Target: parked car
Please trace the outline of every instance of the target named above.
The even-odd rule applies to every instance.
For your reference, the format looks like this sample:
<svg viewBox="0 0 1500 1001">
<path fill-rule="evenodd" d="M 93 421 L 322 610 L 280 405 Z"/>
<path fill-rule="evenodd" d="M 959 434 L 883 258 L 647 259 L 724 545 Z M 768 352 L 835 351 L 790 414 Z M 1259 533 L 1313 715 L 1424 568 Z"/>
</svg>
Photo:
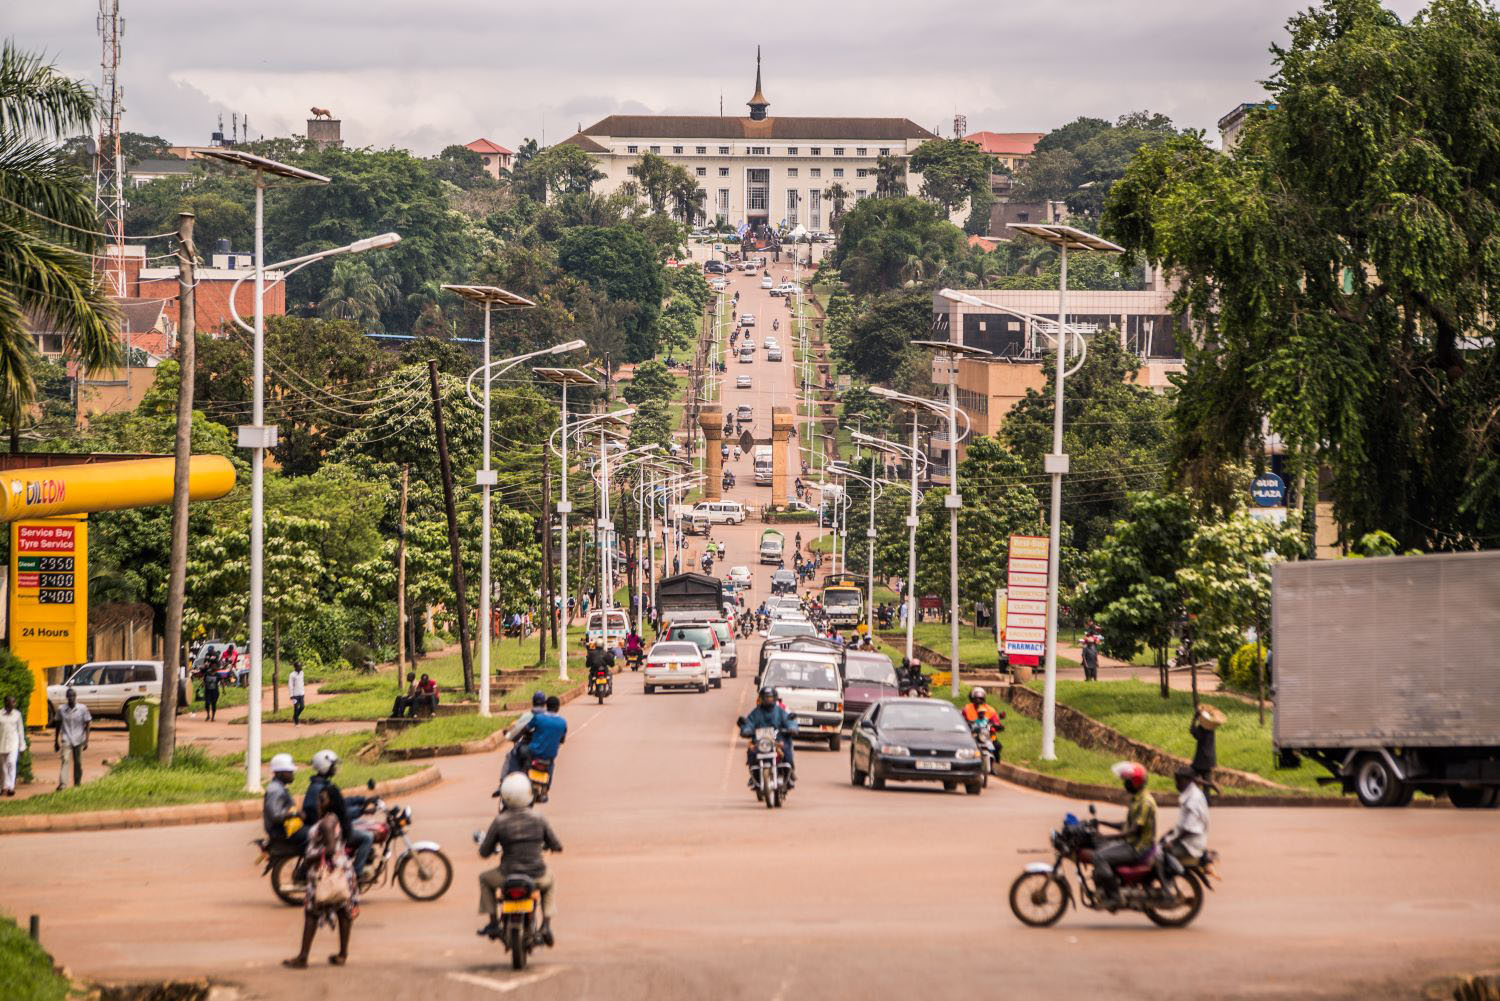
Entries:
<svg viewBox="0 0 1500 1001">
<path fill-rule="evenodd" d="M 721 275 L 726 274 L 729 270 L 728 266 L 722 262 L 715 260 L 711 260 L 706 262 L 703 269 L 706 274 L 716 274 Z"/>
<path fill-rule="evenodd" d="M 758 264 L 754 260 L 742 262 L 740 266 L 742 271 L 747 272 L 752 272 L 758 269 Z"/>
<path fill-rule="evenodd" d="M 884 698 L 874 703 L 857 721 L 851 735 L 850 778 L 852 785 L 883 789 L 887 781 L 940 781 L 948 791 L 963 783 L 968 794 L 979 795 L 983 788 L 982 757 L 965 720 L 955 706 L 940 699 Z"/>
<path fill-rule="evenodd" d="M 808 651 L 787 651 L 772 654 L 768 659 L 760 681 L 760 687 L 774 689 L 778 698 L 799 725 L 798 738 L 826 739 L 830 750 L 839 751 L 843 721 L 843 694 L 837 659 L 830 655 Z"/>
<path fill-rule="evenodd" d="M 899 683 L 890 658 L 876 651 L 850 650 L 845 654 L 844 723 L 850 726 L 873 704 L 883 698 L 896 697 L 900 695 Z"/>
<path fill-rule="evenodd" d="M 724 668 L 722 650 L 716 631 L 706 622 L 689 620 L 681 622 L 675 621 L 671 622 L 664 636 L 664 640 L 694 643 L 700 652 L 701 658 L 706 668 L 708 680 L 712 687 L 717 688 L 721 687 Z"/>
<path fill-rule="evenodd" d="M 737 376 L 736 381 L 736 388 L 741 389 L 748 389 L 752 388 L 752 380 L 750 375 L 746 374 Z M 749 354 L 748 359 L 742 354 L 742 360 L 753 360 L 753 349 Z"/>
<path fill-rule="evenodd" d="M 49 707 L 54 710 L 65 703 L 68 687 L 76 690 L 78 703 L 86 706 L 93 717 L 115 717 L 125 720 L 133 702 L 147 697 L 160 696 L 163 661 L 93 661 L 77 667 L 62 684 L 48 686 L 46 691 Z M 183 712 L 189 703 L 185 669 L 179 667 L 177 712 Z"/>
<path fill-rule="evenodd" d="M 707 666 L 696 644 L 689 642 L 662 642 L 653 643 L 643 666 L 645 694 L 653 694 L 657 688 L 681 687 L 696 688 L 700 693 L 707 692 L 709 684 Z"/>
</svg>

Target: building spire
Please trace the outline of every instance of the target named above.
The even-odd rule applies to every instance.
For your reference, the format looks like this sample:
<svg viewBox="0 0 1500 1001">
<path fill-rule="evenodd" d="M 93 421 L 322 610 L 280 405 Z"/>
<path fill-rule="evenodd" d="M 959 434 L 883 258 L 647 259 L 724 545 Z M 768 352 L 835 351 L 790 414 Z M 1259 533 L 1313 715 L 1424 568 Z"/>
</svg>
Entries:
<svg viewBox="0 0 1500 1001">
<path fill-rule="evenodd" d="M 754 95 L 748 103 L 750 110 L 750 119 L 758 121 L 763 120 L 767 117 L 766 110 L 770 104 L 762 93 L 761 72 L 761 57 L 760 46 L 757 46 L 757 64 L 755 88 Z"/>
</svg>

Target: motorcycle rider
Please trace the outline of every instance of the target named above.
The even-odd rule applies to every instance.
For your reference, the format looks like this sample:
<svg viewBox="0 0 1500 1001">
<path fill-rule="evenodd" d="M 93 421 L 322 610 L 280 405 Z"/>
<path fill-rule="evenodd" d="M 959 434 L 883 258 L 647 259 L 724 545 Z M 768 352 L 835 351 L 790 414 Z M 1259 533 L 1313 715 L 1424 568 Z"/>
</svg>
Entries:
<svg viewBox="0 0 1500 1001">
<path fill-rule="evenodd" d="M 1201 859 L 1206 850 L 1206 840 L 1209 824 L 1208 800 L 1198 783 L 1198 776 L 1192 767 L 1181 767 L 1176 770 L 1174 777 L 1179 796 L 1177 823 L 1164 839 L 1163 848 L 1184 861 Z"/>
<path fill-rule="evenodd" d="M 987 703 L 987 691 L 982 687 L 976 686 L 970 691 L 968 704 L 963 707 L 962 714 L 971 727 L 982 717 L 987 719 L 991 725 L 990 738 L 994 746 L 995 759 L 1000 760 L 1000 741 L 998 735 L 1002 726 L 999 712 Z"/>
<path fill-rule="evenodd" d="M 1156 835 L 1157 810 L 1155 800 L 1146 788 L 1147 772 L 1140 763 L 1121 761 L 1112 766 L 1113 773 L 1121 779 L 1123 787 L 1131 797 L 1123 824 L 1099 820 L 1100 825 L 1122 831 L 1119 839 L 1111 839 L 1095 851 L 1095 878 L 1102 904 L 1112 912 L 1120 903 L 1118 879 L 1114 871 L 1115 867 L 1136 864 L 1153 848 Z"/>
<path fill-rule="evenodd" d="M 627 661 L 633 660 L 643 655 L 644 651 L 643 641 L 633 624 L 625 640 L 624 650 Z"/>
<path fill-rule="evenodd" d="M 506 739 L 512 742 L 512 748 L 505 758 L 501 775 L 502 782 L 505 777 L 524 768 L 530 756 L 529 749 L 530 725 L 536 716 L 545 712 L 546 694 L 540 690 L 533 693 L 531 701 L 531 708 L 520 716 L 505 733 Z"/>
<path fill-rule="evenodd" d="M 301 809 L 304 826 L 310 827 L 319 820 L 318 804 L 321 790 L 328 790 L 331 806 L 339 820 L 344 843 L 355 848 L 355 870 L 362 875 L 373 851 L 373 837 L 369 831 L 354 826 L 352 820 L 363 813 L 367 800 L 364 796 L 344 796 L 333 780 L 339 763 L 338 755 L 330 749 L 323 749 L 314 754 L 311 761 L 315 774 L 309 784 Z"/>
<path fill-rule="evenodd" d="M 486 936 L 498 936 L 500 927 L 496 911 L 496 891 L 503 886 L 506 876 L 524 875 L 532 878 L 540 892 L 542 921 L 539 931 L 541 939 L 549 946 L 555 944 L 550 924 L 553 915 L 554 879 L 543 859 L 542 850 L 562 852 L 562 846 L 546 819 L 531 809 L 533 797 L 531 783 L 524 774 L 512 774 L 502 782 L 500 793 L 503 808 L 492 822 L 479 847 L 480 858 L 490 858 L 499 847 L 501 857 L 498 867 L 480 874 L 480 913 L 489 916 L 489 923 L 477 933 Z"/>
<path fill-rule="evenodd" d="M 747 765 L 752 771 L 749 780 L 750 787 L 755 787 L 754 769 L 756 762 L 753 740 L 756 728 L 769 727 L 775 729 L 782 745 L 783 755 L 789 771 L 789 785 L 795 785 L 796 773 L 793 751 L 792 736 L 798 732 L 798 724 L 778 702 L 774 688 L 764 687 L 759 690 L 757 705 L 747 716 L 741 718 L 740 731 L 741 736 L 751 738 L 752 742 L 747 752 Z"/>
<path fill-rule="evenodd" d="M 596 640 L 589 640 L 587 644 L 586 662 L 587 672 L 587 677 L 592 681 L 596 670 L 603 670 L 608 676 L 610 663 L 614 660 L 612 654 L 605 650 L 600 642 Z"/>
<path fill-rule="evenodd" d="M 296 768 L 293 758 L 289 753 L 278 753 L 272 757 L 270 764 L 273 779 L 268 783 L 263 799 L 263 824 L 266 834 L 275 847 L 300 854 L 305 850 L 308 835 L 299 811 L 289 790 Z"/>
</svg>

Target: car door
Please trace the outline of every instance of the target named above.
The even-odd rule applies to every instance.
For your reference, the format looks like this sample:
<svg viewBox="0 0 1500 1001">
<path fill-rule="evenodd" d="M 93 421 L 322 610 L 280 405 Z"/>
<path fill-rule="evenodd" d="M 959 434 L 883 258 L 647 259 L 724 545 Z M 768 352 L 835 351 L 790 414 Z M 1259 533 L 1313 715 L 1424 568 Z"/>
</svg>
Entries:
<svg viewBox="0 0 1500 1001">
<path fill-rule="evenodd" d="M 133 687 L 133 665 L 112 664 L 100 668 L 94 692 L 94 702 L 88 706 L 92 715 L 120 715 L 125 701 Z"/>
<path fill-rule="evenodd" d="M 79 704 L 87 706 L 92 714 L 98 696 L 96 681 L 100 668 L 94 665 L 84 665 L 75 671 L 69 678 L 63 692 L 62 696 L 58 701 L 58 705 L 66 705 L 66 688 L 70 687 L 74 689 Z"/>
</svg>

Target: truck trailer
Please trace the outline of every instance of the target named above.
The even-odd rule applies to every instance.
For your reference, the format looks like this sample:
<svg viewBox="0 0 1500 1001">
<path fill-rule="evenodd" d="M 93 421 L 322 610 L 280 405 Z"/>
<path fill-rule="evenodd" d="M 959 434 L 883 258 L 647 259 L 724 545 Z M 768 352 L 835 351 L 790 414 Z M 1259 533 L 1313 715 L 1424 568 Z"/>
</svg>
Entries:
<svg viewBox="0 0 1500 1001">
<path fill-rule="evenodd" d="M 1284 765 L 1306 756 L 1327 768 L 1335 781 L 1369 807 L 1405 806 L 1416 792 L 1449 798 L 1455 807 L 1480 808 L 1500 806 L 1500 551 L 1292 562 L 1273 568 L 1270 674 L 1275 694 L 1274 746 Z"/>
</svg>

